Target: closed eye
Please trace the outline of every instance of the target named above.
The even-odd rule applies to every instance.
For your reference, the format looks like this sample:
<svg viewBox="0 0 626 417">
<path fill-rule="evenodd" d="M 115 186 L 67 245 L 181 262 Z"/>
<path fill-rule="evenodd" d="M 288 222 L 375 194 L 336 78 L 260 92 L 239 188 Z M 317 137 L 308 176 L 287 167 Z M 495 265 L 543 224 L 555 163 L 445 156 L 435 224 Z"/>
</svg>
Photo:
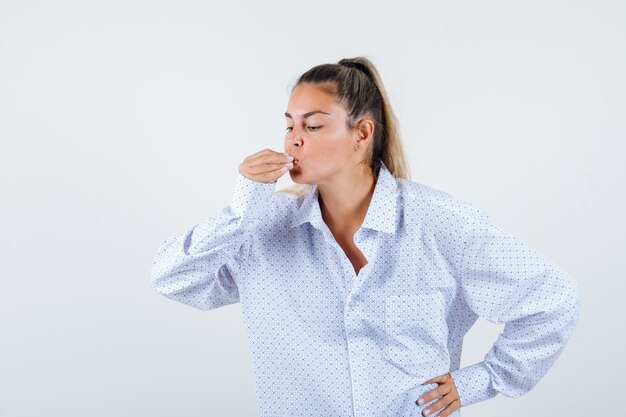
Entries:
<svg viewBox="0 0 626 417">
<path fill-rule="evenodd" d="M 317 130 L 321 128 L 323 126 L 308 126 L 307 128 L 311 130 Z M 286 129 L 287 131 L 291 131 L 292 129 L 292 127 L 287 127 Z"/>
</svg>

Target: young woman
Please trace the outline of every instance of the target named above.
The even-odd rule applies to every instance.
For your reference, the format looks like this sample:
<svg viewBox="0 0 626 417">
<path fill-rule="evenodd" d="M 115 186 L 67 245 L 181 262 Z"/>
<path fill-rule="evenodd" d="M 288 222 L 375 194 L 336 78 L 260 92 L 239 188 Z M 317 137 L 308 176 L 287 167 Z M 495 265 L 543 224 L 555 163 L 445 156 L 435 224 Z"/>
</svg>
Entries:
<svg viewBox="0 0 626 417">
<path fill-rule="evenodd" d="M 513 398 L 528 392 L 542 378 L 561 353 L 577 322 L 580 302 L 578 286 L 566 272 L 513 235 L 494 225 L 484 210 L 431 187 L 410 180 L 396 121 L 379 74 L 370 60 L 361 57 L 315 66 L 303 74 L 292 89 L 287 108 L 284 152 L 265 149 L 246 157 L 240 165 L 232 200 L 220 212 L 179 235 L 168 238 L 160 245 L 152 269 L 152 283 L 160 294 L 205 311 L 241 301 L 253 360 L 259 416 L 460 416 L 460 408 L 502 394 Z M 505 323 L 504 330 L 481 362 L 459 368 L 463 337 L 479 316 L 495 323 Z M 274 183 L 287 171 L 296 186 L 276 192 Z"/>
</svg>

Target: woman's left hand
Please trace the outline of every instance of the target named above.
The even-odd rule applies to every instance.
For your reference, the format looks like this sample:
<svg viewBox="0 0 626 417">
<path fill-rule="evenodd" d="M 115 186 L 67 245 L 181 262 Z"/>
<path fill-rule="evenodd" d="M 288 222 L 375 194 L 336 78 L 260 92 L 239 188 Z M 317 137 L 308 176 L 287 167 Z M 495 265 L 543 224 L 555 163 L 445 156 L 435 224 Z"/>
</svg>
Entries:
<svg viewBox="0 0 626 417">
<path fill-rule="evenodd" d="M 437 383 L 439 386 L 419 397 L 416 401 L 417 404 L 425 404 L 434 399 L 442 396 L 442 398 L 430 405 L 423 412 L 423 416 L 433 416 L 437 410 L 444 409 L 439 413 L 435 415 L 438 417 L 446 417 L 448 416 L 461 407 L 458 391 L 457 390 L 452 377 L 449 372 L 426 381 L 421 384 Z"/>
</svg>

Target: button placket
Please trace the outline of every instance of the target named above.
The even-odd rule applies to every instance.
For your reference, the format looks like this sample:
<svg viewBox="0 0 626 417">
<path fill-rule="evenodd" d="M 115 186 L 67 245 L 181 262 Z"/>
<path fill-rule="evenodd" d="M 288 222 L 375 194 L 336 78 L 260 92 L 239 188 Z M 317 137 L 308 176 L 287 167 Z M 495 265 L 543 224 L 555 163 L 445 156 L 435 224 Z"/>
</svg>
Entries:
<svg viewBox="0 0 626 417">
<path fill-rule="evenodd" d="M 368 263 L 360 269 L 359 274 L 357 275 L 352 264 L 341 247 L 340 247 L 329 228 L 323 223 L 322 230 L 325 239 L 328 244 L 328 249 L 333 252 L 333 255 L 338 256 L 339 263 L 343 274 L 340 280 L 340 284 L 343 288 L 344 301 L 347 303 L 351 300 L 361 284 L 365 279 L 366 274 L 370 267 L 371 259 L 369 246 L 371 242 L 368 237 L 369 229 L 359 228 L 353 236 L 354 243 L 367 259 Z"/>
</svg>

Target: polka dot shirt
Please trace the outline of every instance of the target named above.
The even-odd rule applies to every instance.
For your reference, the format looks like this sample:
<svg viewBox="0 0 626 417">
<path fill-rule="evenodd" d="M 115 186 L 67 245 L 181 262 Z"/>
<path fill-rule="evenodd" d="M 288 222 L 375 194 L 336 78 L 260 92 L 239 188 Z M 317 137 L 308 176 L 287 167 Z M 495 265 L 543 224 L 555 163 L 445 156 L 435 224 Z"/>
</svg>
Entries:
<svg viewBox="0 0 626 417">
<path fill-rule="evenodd" d="M 162 241 L 152 265 L 151 282 L 159 294 L 204 311 L 240 302 L 252 355 L 259 416 L 354 417 L 420 416 L 436 399 L 421 405 L 415 404 L 418 397 L 439 385 L 423 382 L 450 371 L 462 404 L 451 416 L 458 417 L 466 406 L 492 398 L 499 393 L 511 398 L 523 395 L 539 382 L 559 356 L 574 329 L 579 314 L 580 294 L 576 282 L 562 269 L 515 236 L 495 225 L 483 209 L 429 186 L 393 176 L 383 164 L 364 220 L 353 241 L 368 261 L 357 273 L 322 218 L 315 184 L 304 197 L 275 190 L 276 184 L 255 182 L 238 173 L 232 200 L 219 212 L 181 234 Z M 481 362 L 460 368 L 463 337 L 479 317 L 505 326 L 502 332 Z"/>
</svg>

